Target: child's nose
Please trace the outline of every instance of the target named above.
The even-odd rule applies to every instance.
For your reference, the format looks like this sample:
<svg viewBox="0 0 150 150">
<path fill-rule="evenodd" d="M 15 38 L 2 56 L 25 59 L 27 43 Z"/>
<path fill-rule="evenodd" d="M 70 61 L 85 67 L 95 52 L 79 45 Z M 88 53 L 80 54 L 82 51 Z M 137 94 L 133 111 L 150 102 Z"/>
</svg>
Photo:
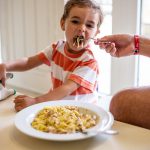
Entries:
<svg viewBox="0 0 150 150">
<path fill-rule="evenodd" d="M 80 34 L 81 33 L 82 33 L 86 31 L 86 27 L 83 23 L 82 25 L 80 25 L 78 29 Z"/>
</svg>

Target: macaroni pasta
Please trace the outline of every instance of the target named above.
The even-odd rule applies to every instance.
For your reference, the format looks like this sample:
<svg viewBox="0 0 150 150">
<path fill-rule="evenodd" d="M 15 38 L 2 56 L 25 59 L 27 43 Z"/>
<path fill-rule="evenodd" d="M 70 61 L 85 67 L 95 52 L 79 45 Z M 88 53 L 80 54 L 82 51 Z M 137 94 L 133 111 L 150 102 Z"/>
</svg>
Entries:
<svg viewBox="0 0 150 150">
<path fill-rule="evenodd" d="M 79 132 L 92 127 L 95 126 L 98 118 L 97 117 L 95 114 L 91 114 L 80 112 L 80 108 L 75 106 L 48 106 L 39 111 L 39 112 L 34 119 L 31 124 L 32 127 L 38 130 L 45 132 L 56 133 L 60 134 L 69 133 Z M 82 107 L 81 110 L 83 109 Z"/>
</svg>

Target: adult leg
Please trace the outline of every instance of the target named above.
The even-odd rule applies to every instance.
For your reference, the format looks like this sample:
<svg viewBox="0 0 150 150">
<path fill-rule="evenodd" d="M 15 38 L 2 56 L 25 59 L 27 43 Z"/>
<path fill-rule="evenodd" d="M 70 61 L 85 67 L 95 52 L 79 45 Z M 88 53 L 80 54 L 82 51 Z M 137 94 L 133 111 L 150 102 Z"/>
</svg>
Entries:
<svg viewBox="0 0 150 150">
<path fill-rule="evenodd" d="M 127 123 L 150 129 L 150 87 L 141 87 L 139 88 L 135 88 L 123 90 L 114 95 L 111 101 L 110 106 L 110 111 L 113 115 L 115 119 L 116 120 Z"/>
</svg>

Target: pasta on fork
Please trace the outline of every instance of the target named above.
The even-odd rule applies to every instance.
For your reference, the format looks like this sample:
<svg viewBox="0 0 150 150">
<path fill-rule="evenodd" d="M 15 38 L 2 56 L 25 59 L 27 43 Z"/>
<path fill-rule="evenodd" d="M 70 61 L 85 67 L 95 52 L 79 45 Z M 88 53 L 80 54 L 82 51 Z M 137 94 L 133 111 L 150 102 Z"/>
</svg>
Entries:
<svg viewBox="0 0 150 150">
<path fill-rule="evenodd" d="M 84 37 L 82 36 L 76 36 L 74 39 L 74 41 L 73 46 L 77 46 L 78 49 L 80 46 L 83 47 L 84 41 Z"/>
</svg>

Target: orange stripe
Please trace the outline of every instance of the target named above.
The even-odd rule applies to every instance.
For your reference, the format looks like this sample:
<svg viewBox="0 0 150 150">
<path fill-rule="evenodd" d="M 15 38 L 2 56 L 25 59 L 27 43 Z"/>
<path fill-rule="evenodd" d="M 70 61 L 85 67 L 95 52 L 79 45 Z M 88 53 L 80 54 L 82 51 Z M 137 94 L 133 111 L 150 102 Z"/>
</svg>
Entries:
<svg viewBox="0 0 150 150">
<path fill-rule="evenodd" d="M 87 89 L 91 90 L 92 92 L 94 90 L 95 86 L 96 85 L 94 85 L 80 77 L 73 74 L 72 74 L 67 78 L 74 81 L 80 85 L 86 88 Z"/>
<path fill-rule="evenodd" d="M 91 60 L 84 62 L 80 63 L 80 67 L 83 66 L 87 66 L 93 70 L 97 72 L 98 70 L 98 65 L 96 61 L 97 60 L 92 59 Z"/>
<path fill-rule="evenodd" d="M 84 62 L 80 61 L 73 61 L 66 57 L 61 53 L 59 51 L 55 51 L 53 54 L 53 56 L 52 60 L 59 66 L 63 68 L 64 68 L 65 71 L 69 71 L 72 72 L 76 67 L 81 66 L 79 67 L 83 66 L 87 66 L 93 70 L 97 72 L 98 72 L 98 71 L 97 67 L 98 69 L 97 63 L 96 61 L 92 59 L 88 61 Z"/>
<path fill-rule="evenodd" d="M 92 93 L 92 91 L 81 86 L 78 88 L 78 89 L 71 93 L 71 95 L 77 95 L 84 94 L 88 94 Z"/>
<path fill-rule="evenodd" d="M 57 44 L 52 44 L 53 50 L 56 49 L 58 43 L 57 41 Z"/>
<path fill-rule="evenodd" d="M 64 83 L 62 81 L 53 77 L 52 76 L 53 87 L 54 89 L 62 85 Z"/>
<path fill-rule="evenodd" d="M 97 67 L 98 69 L 98 64 L 94 56 L 92 51 L 90 49 L 86 49 L 86 52 L 90 54 L 88 55 L 90 55 L 94 58 L 87 60 L 89 61 L 83 62 L 81 62 L 83 63 L 79 65 L 83 66 L 87 66 L 94 70 L 94 71 L 98 72 Z"/>
<path fill-rule="evenodd" d="M 98 73 L 99 73 L 98 67 L 99 69 L 98 64 L 94 56 L 92 51 L 90 49 L 86 49 L 87 52 L 92 56 L 93 56 L 93 59 L 92 59 L 87 62 L 90 62 L 88 66 L 92 69 Z M 91 62 L 89 61 L 93 61 L 93 63 Z M 84 62 L 83 61 L 83 63 L 84 63 Z"/>
<path fill-rule="evenodd" d="M 82 86 L 79 87 L 79 88 L 70 94 L 71 95 L 85 94 L 89 94 L 93 92 L 92 91 Z M 52 78 L 53 83 L 53 87 L 54 89 L 62 85 L 64 83 L 58 79 L 54 78 Z"/>
<path fill-rule="evenodd" d="M 38 56 L 41 61 L 49 66 L 50 66 L 50 64 L 49 60 L 48 60 L 43 52 L 41 52 L 41 54 L 40 52 Z"/>
<path fill-rule="evenodd" d="M 72 72 L 75 68 L 81 64 L 81 61 L 73 61 L 66 57 L 61 53 L 59 51 L 55 51 L 53 55 L 53 58 L 52 59 L 55 63 L 56 64 L 61 67 L 66 71 L 68 71 Z"/>
<path fill-rule="evenodd" d="M 78 58 L 82 56 L 83 54 L 84 52 L 85 54 L 86 49 L 85 49 L 81 51 L 77 54 L 74 54 L 68 51 L 66 47 L 67 47 L 65 44 L 64 49 L 64 53 L 68 56 L 72 58 Z"/>
<path fill-rule="evenodd" d="M 72 64 L 74 62 L 64 56 L 63 54 L 58 51 L 55 51 L 53 54 L 52 60 L 59 66 L 64 68 L 65 71 L 68 67 L 68 64 Z"/>
</svg>

